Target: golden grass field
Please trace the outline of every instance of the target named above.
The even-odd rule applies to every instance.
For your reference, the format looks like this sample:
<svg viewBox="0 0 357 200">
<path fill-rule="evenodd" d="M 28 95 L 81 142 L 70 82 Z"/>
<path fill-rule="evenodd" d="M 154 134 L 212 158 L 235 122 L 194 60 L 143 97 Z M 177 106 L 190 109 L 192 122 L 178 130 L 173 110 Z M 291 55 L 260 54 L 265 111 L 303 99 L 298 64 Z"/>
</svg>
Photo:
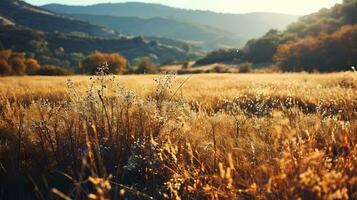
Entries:
<svg viewBox="0 0 357 200">
<path fill-rule="evenodd" d="M 357 72 L 328 74 L 205 74 L 188 76 L 158 75 L 45 77 L 0 77 L 0 199 L 193 199 L 357 199 Z"/>
</svg>

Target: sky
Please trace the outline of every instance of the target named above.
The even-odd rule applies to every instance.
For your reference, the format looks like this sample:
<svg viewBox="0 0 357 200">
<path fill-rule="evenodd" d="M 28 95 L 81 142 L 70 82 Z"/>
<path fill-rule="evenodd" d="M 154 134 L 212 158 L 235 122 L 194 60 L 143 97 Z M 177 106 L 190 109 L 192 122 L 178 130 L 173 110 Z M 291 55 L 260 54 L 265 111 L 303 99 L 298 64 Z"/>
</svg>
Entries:
<svg viewBox="0 0 357 200">
<path fill-rule="evenodd" d="M 179 8 L 195 9 L 204 10 L 209 10 L 218 12 L 231 13 L 238 13 L 261 12 L 274 12 L 292 14 L 303 15 L 318 11 L 322 8 L 328 8 L 332 6 L 336 3 L 341 3 L 343 0 L 133 0 L 134 1 L 144 2 L 149 3 L 159 3 L 161 4 Z M 27 2 L 36 5 L 42 5 L 50 3 L 58 3 L 72 5 L 88 5 L 100 3 L 108 3 L 127 2 L 131 0 L 24 0 Z"/>
</svg>

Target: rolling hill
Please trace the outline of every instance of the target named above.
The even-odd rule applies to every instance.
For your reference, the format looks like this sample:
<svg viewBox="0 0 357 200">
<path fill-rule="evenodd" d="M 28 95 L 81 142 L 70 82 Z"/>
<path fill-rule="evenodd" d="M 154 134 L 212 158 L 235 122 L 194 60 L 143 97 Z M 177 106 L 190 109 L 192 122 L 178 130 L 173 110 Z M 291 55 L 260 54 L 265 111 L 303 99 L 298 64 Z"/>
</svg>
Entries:
<svg viewBox="0 0 357 200">
<path fill-rule="evenodd" d="M 86 37 L 61 33 L 52 33 L 44 32 L 32 29 L 13 26 L 0 26 L 0 42 L 4 48 L 22 52 L 36 52 L 37 44 L 41 44 L 45 50 L 42 50 L 37 54 L 42 55 L 43 51 L 55 52 L 58 49 L 63 48 L 67 54 L 80 53 L 86 55 L 96 51 L 107 53 L 119 52 L 126 57 L 129 61 L 133 61 L 137 58 L 149 56 L 153 58 L 153 62 L 158 63 L 162 63 L 171 60 L 183 60 L 196 58 L 197 54 L 189 53 L 179 48 L 158 43 L 146 40 L 140 37 L 130 38 L 125 37 L 111 38 Z M 49 55 L 53 57 L 57 57 L 54 53 Z M 41 63 L 45 65 L 49 63 Z"/>
<path fill-rule="evenodd" d="M 75 6 L 55 4 L 44 5 L 43 8 L 59 13 L 66 14 L 81 14 L 79 17 L 98 24 L 107 26 L 115 29 L 120 28 L 123 32 L 128 29 L 126 25 L 131 23 L 131 29 L 139 29 L 138 33 L 142 32 L 142 25 L 147 23 L 156 28 L 147 28 L 146 31 L 152 31 L 154 29 L 162 35 L 171 35 L 180 39 L 187 39 L 194 41 L 197 34 L 192 34 L 193 36 L 188 38 L 180 31 L 184 29 L 190 34 L 190 31 L 199 33 L 203 38 L 208 37 L 212 37 L 212 34 L 221 36 L 214 39 L 210 45 L 214 46 L 218 43 L 224 44 L 228 44 L 232 47 L 242 46 L 247 41 L 251 38 L 259 37 L 270 29 L 284 29 L 290 23 L 297 20 L 298 16 L 292 15 L 273 13 L 226 14 L 207 11 L 180 9 L 158 4 L 152 4 L 133 2 L 127 2 L 129 3 L 99 4 L 88 6 Z M 111 18 L 108 16 L 125 17 L 127 18 Z M 172 25 L 179 28 L 171 29 Z M 98 19 L 91 15 L 97 15 Z M 160 24 L 159 21 L 164 23 Z M 108 21 L 103 20 L 108 19 Z"/>
<path fill-rule="evenodd" d="M 39 61 L 41 65 L 54 65 L 64 67 L 79 67 L 78 61 L 93 52 L 98 51 L 105 53 L 110 53 L 119 52 L 131 62 L 140 57 L 151 57 L 153 62 L 158 63 L 166 62 L 169 60 L 181 60 L 194 59 L 198 54 L 183 47 L 192 48 L 184 42 L 177 42 L 171 39 L 157 38 L 148 39 L 141 37 L 131 37 L 118 35 L 116 31 L 65 16 L 60 15 L 26 3 L 18 0 L 2 0 L 0 3 L 0 45 L 1 49 L 9 49 L 19 52 L 25 52 L 30 56 L 35 58 Z M 165 45 L 159 42 L 164 41 Z"/>
<path fill-rule="evenodd" d="M 136 35 L 172 38 L 190 43 L 195 44 L 207 50 L 208 49 L 224 48 L 234 46 L 240 46 L 244 44 L 245 39 L 237 36 L 233 37 L 234 34 L 216 28 L 203 25 L 199 25 L 167 18 L 156 17 L 152 18 L 126 17 L 111 16 L 105 15 L 72 14 L 71 17 L 75 18 L 95 24 L 107 27 L 111 29 L 115 29 L 121 33 L 132 35 Z"/>
<path fill-rule="evenodd" d="M 352 67 L 357 65 L 357 0 L 346 0 L 341 3 L 336 4 L 330 8 L 324 8 L 317 12 L 302 17 L 297 21 L 291 24 L 283 31 L 271 30 L 261 37 L 249 41 L 242 50 L 234 54 L 234 49 L 215 51 L 210 53 L 204 58 L 198 61 L 197 64 L 209 64 L 217 62 L 234 63 L 250 62 L 255 64 L 255 66 L 265 66 L 274 65 L 275 70 L 278 68 L 284 71 L 306 71 L 311 72 L 315 71 L 326 72 L 350 70 Z"/>
<path fill-rule="evenodd" d="M 27 27 L 48 32 L 56 32 L 71 33 L 76 32 L 94 36 L 107 37 L 111 37 L 115 35 L 113 31 L 105 28 L 101 26 L 93 25 L 79 20 L 71 19 L 43 9 L 39 7 L 33 6 L 22 1 L 14 0 L 0 0 L 0 13 L 1 23 L 5 25 L 15 25 Z"/>
</svg>

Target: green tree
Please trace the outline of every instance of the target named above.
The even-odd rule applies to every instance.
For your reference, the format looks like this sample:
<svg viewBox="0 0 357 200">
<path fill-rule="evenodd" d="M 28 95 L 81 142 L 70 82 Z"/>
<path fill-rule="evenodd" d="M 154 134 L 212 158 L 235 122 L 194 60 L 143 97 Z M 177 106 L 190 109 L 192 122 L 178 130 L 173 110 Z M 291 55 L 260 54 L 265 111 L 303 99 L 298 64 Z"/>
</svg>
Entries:
<svg viewBox="0 0 357 200">
<path fill-rule="evenodd" d="M 245 56 L 244 54 L 244 60 L 247 60 L 256 63 L 268 62 L 272 62 L 273 61 L 273 57 L 275 53 L 278 46 L 281 42 L 282 37 L 280 32 L 276 30 L 270 30 L 269 32 L 262 37 L 258 39 L 249 40 L 244 49 Z"/>
</svg>

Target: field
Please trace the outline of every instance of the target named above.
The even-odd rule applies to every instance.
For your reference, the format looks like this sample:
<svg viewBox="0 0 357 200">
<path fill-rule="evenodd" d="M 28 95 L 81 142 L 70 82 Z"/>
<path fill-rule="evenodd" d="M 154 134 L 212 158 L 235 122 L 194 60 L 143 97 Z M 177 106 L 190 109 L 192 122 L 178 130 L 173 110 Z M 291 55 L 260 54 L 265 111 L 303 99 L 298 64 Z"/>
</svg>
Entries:
<svg viewBox="0 0 357 200">
<path fill-rule="evenodd" d="M 178 76 L 174 75 L 149 75 L 117 76 L 105 75 L 102 70 L 98 76 L 48 77 L 0 77 L 0 199 L 198 199 L 357 199 L 357 72 L 327 74 L 207 74 Z"/>
</svg>

